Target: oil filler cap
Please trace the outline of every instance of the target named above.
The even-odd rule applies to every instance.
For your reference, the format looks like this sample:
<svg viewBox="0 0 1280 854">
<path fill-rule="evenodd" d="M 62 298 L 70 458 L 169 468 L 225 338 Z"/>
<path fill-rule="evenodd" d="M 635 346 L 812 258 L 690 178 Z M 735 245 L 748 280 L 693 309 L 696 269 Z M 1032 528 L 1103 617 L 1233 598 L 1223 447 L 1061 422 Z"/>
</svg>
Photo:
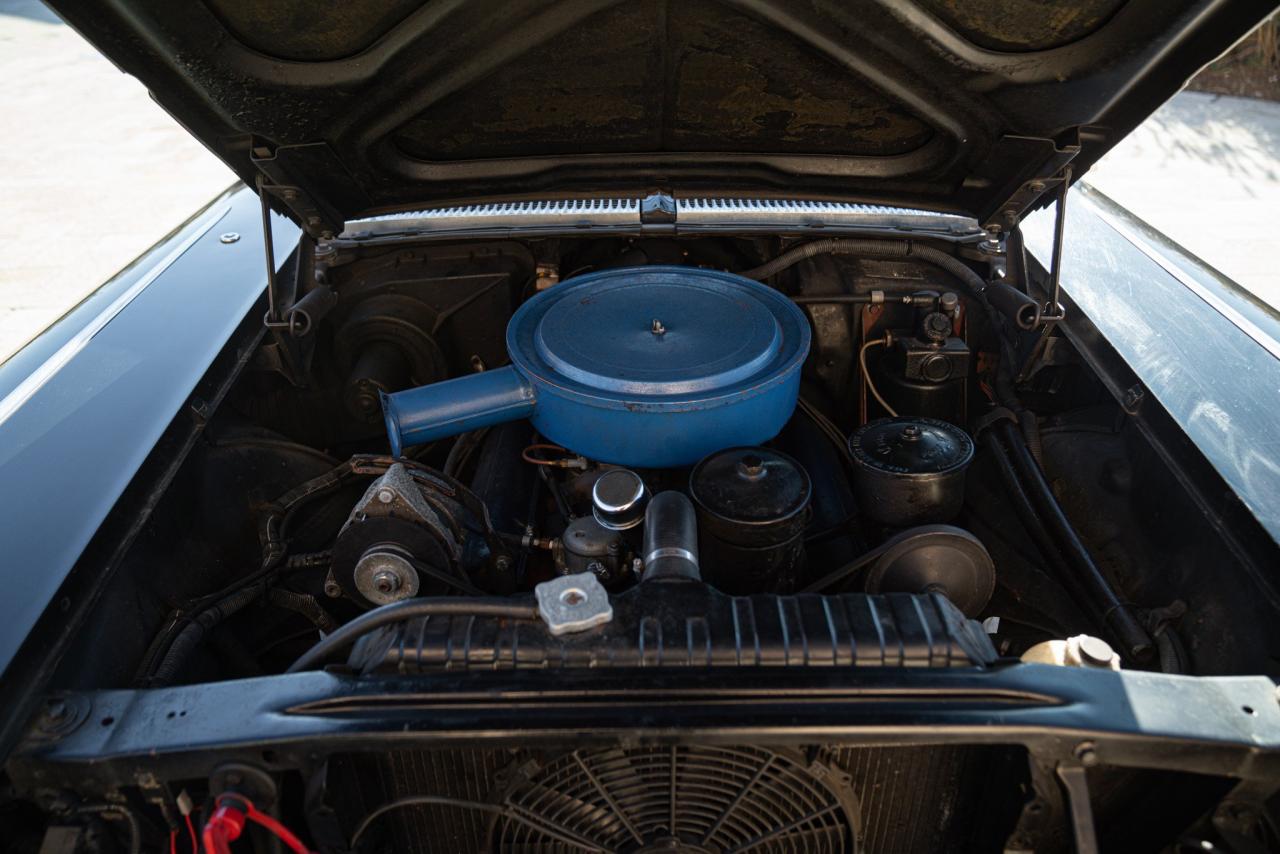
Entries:
<svg viewBox="0 0 1280 854">
<path fill-rule="evenodd" d="M 604 528 L 615 531 L 629 530 L 643 522 L 649 496 L 644 483 L 638 474 L 628 469 L 616 469 L 606 473 L 596 480 L 592 490 L 592 509 L 595 520 Z"/>
</svg>

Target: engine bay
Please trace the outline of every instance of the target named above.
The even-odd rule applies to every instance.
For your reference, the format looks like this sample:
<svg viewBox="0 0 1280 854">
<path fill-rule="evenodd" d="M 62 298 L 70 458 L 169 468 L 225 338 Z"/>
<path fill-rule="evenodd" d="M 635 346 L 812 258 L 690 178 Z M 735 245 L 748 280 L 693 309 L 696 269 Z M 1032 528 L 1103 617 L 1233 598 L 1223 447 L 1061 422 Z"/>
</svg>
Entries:
<svg viewBox="0 0 1280 854">
<path fill-rule="evenodd" d="M 854 257 L 861 240 L 833 253 L 750 269 L 748 241 L 621 241 L 563 247 L 549 264 L 550 247 L 506 243 L 357 252 L 344 249 L 316 252 L 313 290 L 298 301 L 314 331 L 304 379 L 259 365 L 234 389 L 225 418 L 211 425 L 195 518 L 176 548 L 205 547 L 205 572 L 239 571 L 219 579 L 227 588 L 167 613 L 142 654 L 134 684 L 153 686 L 282 671 L 319 639 L 371 609 L 406 600 L 470 596 L 527 598 L 540 585 L 567 577 L 588 578 L 614 599 L 639 588 L 680 554 L 688 565 L 677 573 L 729 596 L 861 593 L 940 597 L 948 616 L 1004 617 L 1003 653 L 1018 655 L 1040 642 L 1081 634 L 1118 639 L 1087 592 L 1020 604 L 1040 612 L 1027 620 L 988 609 L 999 578 L 990 545 L 966 518 L 966 474 L 976 455 L 970 413 L 991 409 L 979 367 L 994 316 L 975 272 L 959 279 L 919 247 L 927 259 Z M 1005 459 L 1029 450 L 1011 410 L 983 431 Z M 1155 645 L 1140 627 L 1123 656 L 1145 665 Z M 956 624 L 974 638 L 976 661 L 994 658 L 988 635 Z M 229 659 L 217 653 L 234 633 L 245 654 Z M 655 523 L 646 509 L 661 496 L 673 500 Z M 759 283 L 786 273 L 796 294 Z M 225 481 L 251 487 L 228 501 Z M 449 641 L 448 617 L 432 626 Z"/>
<path fill-rule="evenodd" d="M 59 691 L 213 691 L 320 672 L 394 694 L 394 680 L 510 676 L 531 692 L 616 674 L 618 696 L 677 670 L 712 690 L 725 673 L 791 672 L 806 680 L 823 668 L 853 668 L 877 685 L 918 670 L 968 672 L 1029 661 L 1082 671 L 1205 674 L 1273 672 L 1274 662 L 1244 628 L 1226 631 L 1213 614 L 1251 612 L 1249 586 L 1198 573 L 1221 539 L 1072 344 L 1043 322 L 1016 242 L 832 238 L 806 242 L 755 237 L 303 241 L 280 275 L 294 288 L 291 311 L 271 324 L 144 526 L 53 679 Z M 236 803 L 304 821 L 321 850 L 694 850 L 966 850 L 1037 832 L 1045 851 L 1067 804 L 1024 754 L 999 747 L 855 746 L 792 739 L 787 745 L 659 746 L 644 740 L 624 748 L 311 751 L 305 745 L 264 751 L 256 764 L 201 759 L 209 773 L 160 772 L 152 792 L 112 770 L 88 785 L 122 803 L 215 825 Z M 73 783 L 52 787 L 38 760 L 10 771 L 25 802 L 52 816 L 79 815 Z M 968 807 L 917 826 L 883 790 L 887 774 L 905 774 L 933 798 Z M 1147 778 L 1108 777 L 1097 820 L 1114 824 L 1151 790 Z M 624 809 L 614 788 L 632 776 L 670 794 L 670 815 L 648 815 L 648 793 Z M 738 803 L 758 798 L 759 827 L 726 821 Z M 122 836 L 109 821 L 85 850 L 112 850 Z M 722 792 L 706 788 L 717 775 L 735 782 Z M 675 802 L 708 803 L 677 817 Z M 106 732 L 117 715 L 92 712 Z M 1216 787 L 1187 796 L 1211 804 Z"/>
</svg>

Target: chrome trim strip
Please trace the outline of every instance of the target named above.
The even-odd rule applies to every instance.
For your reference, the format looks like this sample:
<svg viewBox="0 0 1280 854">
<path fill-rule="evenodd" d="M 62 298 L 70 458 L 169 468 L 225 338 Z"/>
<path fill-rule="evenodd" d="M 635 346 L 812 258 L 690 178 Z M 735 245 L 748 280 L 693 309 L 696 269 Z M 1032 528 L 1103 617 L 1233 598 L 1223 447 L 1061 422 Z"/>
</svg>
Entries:
<svg viewBox="0 0 1280 854">
<path fill-rule="evenodd" d="M 427 233 L 551 227 L 568 228 L 634 227 L 640 225 L 640 199 L 615 197 L 594 199 L 514 202 L 464 206 L 396 213 L 347 222 L 341 238 L 353 239 L 401 233 Z"/>
<path fill-rule="evenodd" d="M 1110 213 L 1095 205 L 1092 212 L 1161 268 L 1235 326 L 1274 358 L 1280 361 L 1280 344 L 1273 337 L 1195 279 L 1180 266 L 1168 258 L 1133 229 Z"/>
<path fill-rule="evenodd" d="M 976 220 L 966 216 L 901 207 L 825 201 L 739 198 L 694 197 L 677 199 L 678 227 L 720 227 L 744 225 L 753 227 L 788 228 L 800 226 L 825 228 L 829 227 L 896 228 L 945 232 L 955 234 L 978 234 L 981 230 Z"/>
<path fill-rule="evenodd" d="M 970 237 L 983 233 L 974 217 L 902 207 L 796 199 L 761 199 L 741 197 L 676 197 L 675 231 L 749 228 L 759 230 L 834 229 L 846 228 L 913 231 L 951 236 Z M 641 220 L 641 198 L 612 197 L 595 199 L 524 201 L 418 210 L 376 216 L 348 222 L 340 239 L 359 240 L 408 235 L 508 232 L 518 230 L 565 230 L 616 229 L 641 231 L 647 227 Z"/>
</svg>

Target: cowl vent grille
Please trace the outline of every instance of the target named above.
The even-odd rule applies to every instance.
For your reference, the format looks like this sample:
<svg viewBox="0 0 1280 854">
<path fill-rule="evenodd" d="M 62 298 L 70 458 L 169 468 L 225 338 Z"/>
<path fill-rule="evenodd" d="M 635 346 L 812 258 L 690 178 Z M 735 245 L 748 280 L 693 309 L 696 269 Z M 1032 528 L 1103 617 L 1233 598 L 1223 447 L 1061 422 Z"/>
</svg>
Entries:
<svg viewBox="0 0 1280 854">
<path fill-rule="evenodd" d="M 408 211 L 349 222 L 342 237 L 360 238 L 401 233 L 462 232 L 484 232 L 493 230 L 633 227 L 639 222 L 640 199 L 615 197 L 571 200 L 541 200 L 460 206 L 426 210 Z"/>
</svg>

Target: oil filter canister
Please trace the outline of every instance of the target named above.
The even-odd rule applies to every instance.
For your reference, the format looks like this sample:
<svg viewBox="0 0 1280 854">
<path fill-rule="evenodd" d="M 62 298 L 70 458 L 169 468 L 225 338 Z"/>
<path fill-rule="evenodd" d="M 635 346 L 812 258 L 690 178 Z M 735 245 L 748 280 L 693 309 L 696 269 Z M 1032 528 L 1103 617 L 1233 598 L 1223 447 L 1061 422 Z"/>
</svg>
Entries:
<svg viewBox="0 0 1280 854">
<path fill-rule="evenodd" d="M 950 521 L 963 507 L 965 473 L 974 453 L 974 443 L 965 431 L 947 422 L 921 417 L 897 417 L 873 420 L 858 430 L 849 438 L 849 449 L 856 465 L 854 488 L 860 510 L 868 518 L 887 526 L 899 528 Z"/>
<path fill-rule="evenodd" d="M 796 573 L 803 556 L 803 534 L 808 523 L 811 488 L 809 476 L 797 462 L 783 453 L 763 447 L 740 447 L 716 452 L 701 460 L 691 472 L 689 492 L 698 514 L 701 563 L 704 580 L 724 593 L 745 594 L 764 591 L 785 592 L 794 586 Z"/>
</svg>

